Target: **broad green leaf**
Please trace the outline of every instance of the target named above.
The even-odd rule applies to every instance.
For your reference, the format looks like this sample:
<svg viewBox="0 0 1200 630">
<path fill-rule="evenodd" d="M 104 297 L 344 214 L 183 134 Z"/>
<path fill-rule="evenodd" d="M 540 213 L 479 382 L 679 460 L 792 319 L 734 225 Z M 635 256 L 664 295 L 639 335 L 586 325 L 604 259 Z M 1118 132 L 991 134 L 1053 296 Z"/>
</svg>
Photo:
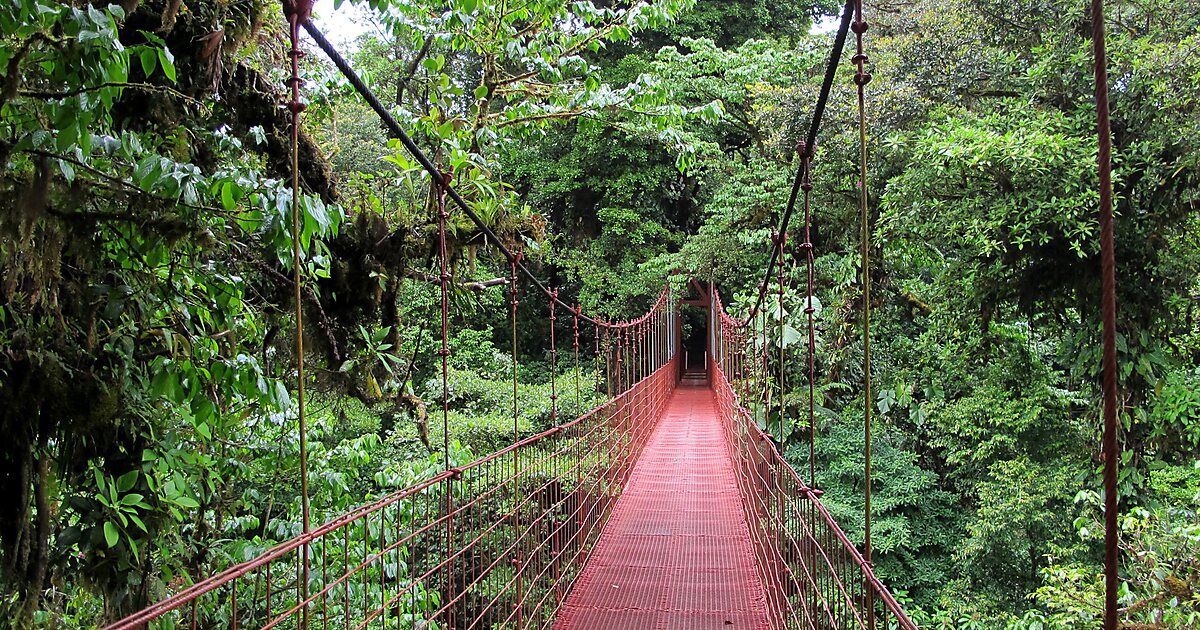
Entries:
<svg viewBox="0 0 1200 630">
<path fill-rule="evenodd" d="M 143 48 L 142 52 L 138 53 L 138 61 L 142 62 L 142 73 L 148 78 L 154 73 L 154 69 L 158 62 L 158 54 L 154 48 Z"/>
<path fill-rule="evenodd" d="M 119 492 L 123 493 L 127 492 L 133 488 L 137 481 L 139 473 L 137 470 L 132 470 L 118 478 L 116 485 Z"/>
<path fill-rule="evenodd" d="M 116 525 L 110 521 L 106 521 L 103 526 L 103 530 L 106 542 L 108 547 L 111 548 L 115 546 L 119 540 L 119 531 Z"/>
<path fill-rule="evenodd" d="M 73 165 L 67 161 L 62 159 L 58 160 L 58 165 L 61 173 L 68 182 L 73 182 L 75 178 L 75 170 Z"/>
<path fill-rule="evenodd" d="M 176 80 L 176 69 L 174 63 L 174 55 L 165 47 L 158 50 L 158 58 L 164 74 L 170 81 L 175 82 Z"/>
<path fill-rule="evenodd" d="M 227 210 L 231 211 L 235 209 L 237 204 L 234 195 L 233 186 L 235 185 L 231 182 L 225 182 L 221 187 L 221 199 L 223 207 Z"/>
</svg>

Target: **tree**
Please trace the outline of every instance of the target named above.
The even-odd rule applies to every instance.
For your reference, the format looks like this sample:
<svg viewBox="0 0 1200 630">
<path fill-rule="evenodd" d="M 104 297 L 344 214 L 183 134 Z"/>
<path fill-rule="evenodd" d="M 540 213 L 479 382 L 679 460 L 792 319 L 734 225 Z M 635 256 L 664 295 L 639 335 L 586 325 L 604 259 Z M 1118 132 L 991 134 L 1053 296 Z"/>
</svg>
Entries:
<svg viewBox="0 0 1200 630">
<path fill-rule="evenodd" d="M 264 8 L 198 4 L 181 20 L 178 6 L 149 3 L 99 7 L 45 4 L 30 0 L 11 4 L 0 12 L 6 72 L 0 106 L 3 204 L 0 274 L 3 278 L 0 343 L 0 426 L 11 437 L 0 451 L 0 487 L 12 500 L 0 518 L 0 560 L 3 564 L 4 617 L 28 626 L 53 584 L 90 582 L 106 595 L 106 614 L 143 604 L 159 585 L 152 570 L 160 560 L 180 570 L 196 559 L 191 552 L 176 557 L 179 529 L 212 507 L 229 469 L 222 444 L 246 414 L 287 411 L 291 400 L 267 357 L 279 315 L 266 312 L 263 302 L 285 303 L 277 275 L 290 266 L 290 190 L 267 169 L 282 156 L 276 92 L 264 86 L 256 70 L 233 54 L 251 40 Z M 324 273 L 319 240 L 335 235 L 342 214 L 317 196 L 305 195 L 303 240 L 308 276 Z M 329 175 L 319 160 L 306 162 L 306 182 L 331 197 Z M 190 44 L 199 32 L 209 35 L 200 49 Z M 303 134 L 303 146 L 314 151 L 309 135 Z M 225 97 L 214 107 L 214 90 Z"/>
</svg>

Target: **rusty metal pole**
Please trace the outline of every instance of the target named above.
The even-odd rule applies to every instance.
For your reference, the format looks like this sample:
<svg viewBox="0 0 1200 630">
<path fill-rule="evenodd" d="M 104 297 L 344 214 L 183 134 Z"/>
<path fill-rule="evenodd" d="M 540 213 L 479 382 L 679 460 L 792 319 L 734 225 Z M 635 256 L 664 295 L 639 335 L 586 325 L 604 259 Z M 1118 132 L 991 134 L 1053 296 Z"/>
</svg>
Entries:
<svg viewBox="0 0 1200 630">
<path fill-rule="evenodd" d="M 624 392 L 626 379 L 625 374 L 626 368 L 625 363 L 624 340 L 626 336 L 624 322 L 620 322 L 615 332 L 616 360 L 616 391 L 618 396 Z"/>
<path fill-rule="evenodd" d="M 558 293 L 557 289 L 551 289 L 549 295 L 550 352 L 551 356 L 550 372 L 551 394 L 550 399 L 552 404 L 550 421 L 551 426 L 557 426 L 557 387 L 556 382 L 557 360 L 556 335 L 555 331 L 556 325 L 556 314 L 555 307 Z"/>
<path fill-rule="evenodd" d="M 633 364 L 632 365 L 633 375 L 631 379 L 631 384 L 635 384 L 641 379 L 643 372 L 643 366 L 644 354 L 642 351 L 642 322 L 637 322 L 631 331 L 633 348 L 632 353 Z"/>
<path fill-rule="evenodd" d="M 611 325 L 606 325 L 603 332 L 604 336 L 605 360 L 605 370 L 606 376 L 605 380 L 606 400 L 612 400 L 612 378 L 613 380 L 612 354 Z"/>
<path fill-rule="evenodd" d="M 1118 612 L 1119 566 L 1120 559 L 1118 519 L 1118 468 L 1120 457 L 1120 445 L 1118 441 L 1118 373 L 1116 343 L 1116 307 L 1115 238 L 1113 202 L 1110 107 L 1109 102 L 1104 7 L 1103 0 L 1092 0 L 1091 10 L 1097 119 L 1101 241 L 1102 301 L 1103 440 L 1105 504 L 1105 630 L 1116 630 L 1119 626 Z"/>
<path fill-rule="evenodd" d="M 594 362 L 593 367 L 595 374 L 595 395 L 599 395 L 601 390 L 600 355 L 601 324 L 599 319 L 596 320 L 594 335 Z"/>
<path fill-rule="evenodd" d="M 635 337 L 634 340 L 635 375 L 632 382 L 638 383 L 644 376 L 645 370 L 644 359 L 645 361 L 644 344 L 644 322 L 638 322 L 635 327 L 634 332 Z"/>
<path fill-rule="evenodd" d="M 512 351 L 512 392 L 513 440 L 514 444 L 520 441 L 519 422 L 518 382 L 518 345 L 517 328 L 518 292 L 519 288 L 517 270 L 523 258 L 523 251 L 517 250 L 510 262 L 510 288 Z M 513 510 L 514 533 L 513 555 L 510 561 L 515 571 L 515 583 L 517 602 L 514 606 L 518 628 L 522 620 L 523 608 L 521 604 L 523 593 L 521 557 L 519 547 L 521 532 L 520 505 Z M 520 477 L 520 449 L 512 449 L 513 465 L 513 491 L 514 503 L 519 502 L 521 494 L 519 489 Z"/>
<path fill-rule="evenodd" d="M 291 67 L 291 76 L 286 80 L 290 90 L 290 100 L 287 104 L 290 115 L 292 187 L 293 251 L 293 276 L 296 326 L 297 400 L 300 459 L 302 530 L 307 536 L 311 529 L 307 457 L 307 431 L 303 331 L 303 304 L 302 295 L 303 285 L 301 244 L 302 224 L 300 208 L 299 139 L 300 114 L 307 108 L 300 98 L 300 88 L 303 82 L 299 75 L 299 61 L 305 54 L 299 48 L 300 27 L 310 18 L 313 5 L 312 0 L 284 0 L 283 11 L 289 22 L 291 48 L 289 52 Z M 298 574 L 298 597 L 301 602 L 301 628 L 308 629 L 309 619 L 307 602 L 310 558 L 310 545 L 306 542 L 301 547 L 301 565 Z"/>
<path fill-rule="evenodd" d="M 785 263 L 784 253 L 787 236 L 786 231 L 777 235 L 775 244 L 778 251 L 779 266 L 777 273 L 778 296 L 779 336 L 779 389 L 779 430 L 780 450 L 781 456 L 786 450 L 786 428 L 785 424 L 786 412 L 785 388 L 786 384 L 785 363 L 785 312 L 784 308 L 785 286 L 785 277 L 784 273 Z"/>
<path fill-rule="evenodd" d="M 518 288 L 517 268 L 524 254 L 518 249 L 510 263 L 511 274 L 510 279 L 510 318 L 512 342 L 512 365 L 513 437 L 514 443 L 519 441 L 518 379 L 518 349 L 517 326 Z"/>
<path fill-rule="evenodd" d="M 872 534 L 872 407 L 874 403 L 872 389 L 870 331 L 871 292 L 870 261 L 870 216 L 868 186 L 865 87 L 871 80 L 871 74 L 866 71 L 867 56 L 864 51 L 864 34 L 869 28 L 863 16 L 863 0 L 855 0 L 854 10 L 855 14 L 851 29 L 856 35 L 856 53 L 851 60 L 857 67 L 853 82 L 857 85 L 858 130 L 860 149 L 860 172 L 861 256 L 863 297 L 864 441 L 864 558 L 870 567 L 873 560 Z M 870 585 L 865 584 L 868 630 L 875 630 L 874 593 Z"/>
<path fill-rule="evenodd" d="M 581 372 L 580 370 L 579 317 L 581 313 L 581 307 L 577 304 L 572 311 L 573 321 L 573 343 L 575 370 L 576 418 L 582 414 L 581 392 L 580 388 Z"/>
<path fill-rule="evenodd" d="M 622 376 L 621 391 L 623 393 L 629 389 L 632 383 L 633 371 L 633 359 L 631 351 L 631 335 L 629 322 L 626 322 L 622 329 L 622 343 L 621 360 L 623 361 L 624 371 Z"/>
<path fill-rule="evenodd" d="M 557 361 L 556 332 L 556 312 L 555 307 L 558 300 L 558 292 L 557 288 L 551 288 L 548 295 L 549 299 L 550 353 L 551 413 L 550 426 L 558 426 Z M 551 559 L 555 577 L 554 590 L 556 601 L 561 601 L 561 593 L 558 587 L 558 572 L 560 567 L 557 553 L 558 533 L 555 529 L 551 534 L 552 538 L 551 547 Z M 554 528 L 554 522 L 552 517 L 548 525 Z"/>
<path fill-rule="evenodd" d="M 811 193 L 813 187 L 811 175 L 811 164 L 815 147 L 810 147 L 807 142 L 801 141 L 798 147 L 801 156 L 803 173 L 801 183 L 803 193 L 804 219 L 804 241 L 800 246 L 806 258 L 807 276 L 806 302 L 804 311 L 807 317 L 808 328 L 807 333 L 808 338 L 807 359 L 808 376 L 809 456 L 809 485 L 815 488 L 815 340 L 814 274 L 815 260 L 811 231 L 812 224 Z"/>
<path fill-rule="evenodd" d="M 771 387 L 771 383 L 769 361 L 769 348 L 768 325 L 766 309 L 759 309 L 757 317 L 761 331 L 763 343 L 759 354 L 760 358 L 759 362 L 763 380 L 764 416 L 764 422 L 763 426 L 769 426 L 769 419 L 773 401 L 773 392 Z"/>
<path fill-rule="evenodd" d="M 448 358 L 450 354 L 448 339 L 449 317 L 449 284 L 451 277 L 448 263 L 447 222 L 449 215 L 446 209 L 446 193 L 452 177 L 450 172 L 442 172 L 440 179 L 432 182 L 438 198 L 437 222 L 438 226 L 440 271 L 439 280 L 441 299 L 441 345 L 438 353 L 441 359 L 443 434 L 444 460 L 445 470 L 452 470 L 448 421 L 449 394 L 448 377 Z M 452 480 L 447 480 L 445 493 L 446 523 L 446 548 L 450 554 L 454 529 Z M 446 598 L 447 603 L 453 601 L 453 570 L 447 570 L 445 578 Z M 445 608 L 448 627 L 454 627 L 453 605 L 448 603 Z"/>
</svg>

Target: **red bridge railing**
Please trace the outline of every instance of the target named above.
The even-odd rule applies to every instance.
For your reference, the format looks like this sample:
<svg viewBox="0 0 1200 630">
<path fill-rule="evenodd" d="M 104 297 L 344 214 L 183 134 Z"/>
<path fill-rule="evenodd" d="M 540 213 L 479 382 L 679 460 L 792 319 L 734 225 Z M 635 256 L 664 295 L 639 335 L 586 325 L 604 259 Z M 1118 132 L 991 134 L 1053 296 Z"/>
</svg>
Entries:
<svg viewBox="0 0 1200 630">
<path fill-rule="evenodd" d="M 772 628 L 866 629 L 918 630 L 885 585 L 876 576 L 871 566 L 820 501 L 821 492 L 807 485 L 783 457 L 771 436 L 761 428 L 739 394 L 752 396 L 767 375 L 758 352 L 747 350 L 755 330 L 746 330 L 726 314 L 714 290 L 711 342 L 715 347 L 710 366 L 717 407 L 725 431 L 755 549 L 757 567 L 767 598 L 767 609 Z"/>
<path fill-rule="evenodd" d="M 291 539 L 252 560 L 229 568 L 109 627 L 113 630 L 141 628 L 457 628 L 542 628 L 550 624 L 598 538 L 676 384 L 678 368 L 670 342 L 674 318 L 661 307 L 668 302 L 661 298 L 654 311 L 636 322 L 612 325 L 604 344 L 609 385 L 621 389 L 624 382 L 636 382 L 589 413 L 526 439 L 460 468 L 454 468 L 335 519 L 305 535 Z M 306 557 L 308 568 L 307 591 L 300 589 Z"/>
</svg>

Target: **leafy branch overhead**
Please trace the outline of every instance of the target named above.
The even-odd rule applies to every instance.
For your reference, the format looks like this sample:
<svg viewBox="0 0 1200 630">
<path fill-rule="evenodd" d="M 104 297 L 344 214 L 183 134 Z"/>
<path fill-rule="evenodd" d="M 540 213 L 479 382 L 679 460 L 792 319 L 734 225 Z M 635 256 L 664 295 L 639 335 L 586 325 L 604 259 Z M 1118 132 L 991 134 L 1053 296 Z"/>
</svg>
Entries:
<svg viewBox="0 0 1200 630">
<path fill-rule="evenodd" d="M 653 73 L 641 73 L 623 85 L 610 83 L 597 59 L 610 44 L 630 41 L 639 34 L 664 27 L 693 5 L 688 0 L 667 0 L 598 6 L 590 2 L 466 2 L 365 2 L 380 13 L 387 41 L 375 42 L 409 67 L 406 73 L 380 72 L 394 81 L 395 105 L 416 130 L 441 140 L 449 165 L 460 166 L 475 152 L 490 160 L 504 143 L 542 133 L 550 126 L 583 119 L 655 137 L 671 150 L 685 154 L 690 149 L 676 137 L 687 123 L 699 116 L 712 116 L 711 108 L 682 106 L 672 99 Z"/>
</svg>

